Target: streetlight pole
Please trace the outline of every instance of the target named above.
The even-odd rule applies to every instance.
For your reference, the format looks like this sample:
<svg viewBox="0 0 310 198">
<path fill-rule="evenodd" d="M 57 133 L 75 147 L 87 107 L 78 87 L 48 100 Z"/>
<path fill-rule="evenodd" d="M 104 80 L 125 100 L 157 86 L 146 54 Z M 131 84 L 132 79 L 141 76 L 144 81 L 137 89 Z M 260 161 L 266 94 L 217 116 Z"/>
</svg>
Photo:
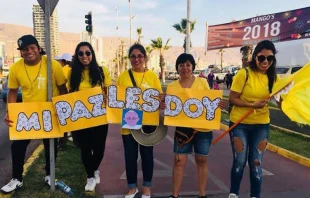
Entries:
<svg viewBox="0 0 310 198">
<path fill-rule="evenodd" d="M 118 9 L 119 8 L 115 7 L 116 11 L 117 23 L 116 29 L 117 41 L 119 41 L 118 34 Z M 117 76 L 119 76 L 120 71 L 119 58 L 118 57 L 120 56 L 117 55 L 117 61 L 116 59 L 117 63 Z"/>
<path fill-rule="evenodd" d="M 186 33 L 186 53 L 190 53 L 190 24 L 191 26 L 190 17 L 190 12 L 191 6 L 190 8 L 191 0 L 187 0 L 187 18 Z"/>
<path fill-rule="evenodd" d="M 132 31 L 132 23 L 131 10 L 131 0 L 127 0 L 129 1 L 129 12 L 130 26 L 130 47 L 131 45 Z"/>
</svg>

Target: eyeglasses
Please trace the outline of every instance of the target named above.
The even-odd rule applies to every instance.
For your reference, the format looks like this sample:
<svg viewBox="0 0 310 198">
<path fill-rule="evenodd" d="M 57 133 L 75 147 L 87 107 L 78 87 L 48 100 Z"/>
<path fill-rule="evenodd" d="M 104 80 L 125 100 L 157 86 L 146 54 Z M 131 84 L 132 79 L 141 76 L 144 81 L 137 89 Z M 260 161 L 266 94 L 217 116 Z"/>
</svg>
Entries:
<svg viewBox="0 0 310 198">
<path fill-rule="evenodd" d="M 130 59 L 134 60 L 137 59 L 143 59 L 144 57 L 144 55 L 139 54 L 138 56 L 132 55 L 131 54 Z"/>
<path fill-rule="evenodd" d="M 84 56 L 84 52 L 83 51 L 79 51 L 78 53 L 78 57 L 79 55 L 80 57 Z M 91 54 L 91 52 L 90 51 L 87 51 L 86 50 L 85 55 L 89 57 Z"/>
<path fill-rule="evenodd" d="M 267 56 L 267 57 L 263 55 L 259 55 L 261 56 L 257 56 L 257 60 L 260 62 L 263 62 L 267 59 L 268 62 L 270 62 L 274 61 L 275 57 L 272 55 Z"/>
</svg>

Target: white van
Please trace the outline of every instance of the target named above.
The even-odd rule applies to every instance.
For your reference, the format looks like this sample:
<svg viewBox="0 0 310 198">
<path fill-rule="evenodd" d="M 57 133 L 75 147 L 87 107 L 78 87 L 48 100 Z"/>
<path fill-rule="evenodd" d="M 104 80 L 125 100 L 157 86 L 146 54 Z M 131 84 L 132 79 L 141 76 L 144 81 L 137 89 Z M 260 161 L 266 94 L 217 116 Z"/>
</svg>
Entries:
<svg viewBox="0 0 310 198">
<path fill-rule="evenodd" d="M 284 78 L 296 72 L 303 67 L 301 66 L 277 66 L 276 71 L 277 75 L 281 78 Z"/>
</svg>

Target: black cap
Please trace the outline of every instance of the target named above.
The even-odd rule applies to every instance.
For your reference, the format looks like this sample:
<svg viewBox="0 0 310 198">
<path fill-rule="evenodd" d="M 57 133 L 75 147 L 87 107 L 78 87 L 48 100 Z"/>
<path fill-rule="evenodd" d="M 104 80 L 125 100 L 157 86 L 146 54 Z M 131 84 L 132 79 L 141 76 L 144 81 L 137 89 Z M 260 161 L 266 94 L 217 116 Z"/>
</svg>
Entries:
<svg viewBox="0 0 310 198">
<path fill-rule="evenodd" d="M 18 46 L 17 50 L 21 50 L 27 46 L 32 44 L 36 44 L 39 48 L 39 44 L 36 38 L 32 35 L 26 35 L 22 36 L 21 38 L 19 38 L 17 42 Z"/>
</svg>

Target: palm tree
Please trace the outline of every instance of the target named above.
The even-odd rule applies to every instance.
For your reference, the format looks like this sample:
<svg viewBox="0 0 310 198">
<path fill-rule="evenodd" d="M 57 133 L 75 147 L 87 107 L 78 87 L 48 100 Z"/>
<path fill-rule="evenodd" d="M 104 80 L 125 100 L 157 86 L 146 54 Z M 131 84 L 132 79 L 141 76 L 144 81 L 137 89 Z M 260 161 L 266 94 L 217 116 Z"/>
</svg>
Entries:
<svg viewBox="0 0 310 198">
<path fill-rule="evenodd" d="M 223 68 L 223 53 L 225 52 L 224 49 L 219 49 L 218 52 L 220 53 L 221 61 L 221 71 Z"/>
<path fill-rule="evenodd" d="M 244 46 L 240 48 L 240 53 L 242 53 L 242 66 L 243 68 L 247 67 L 249 62 L 251 61 L 252 57 L 253 45 L 249 45 L 251 46 Z"/>
<path fill-rule="evenodd" d="M 142 28 L 137 28 L 138 41 L 136 42 L 140 44 L 141 42 L 141 38 L 143 38 L 142 33 Z"/>
<path fill-rule="evenodd" d="M 184 42 L 183 46 L 184 50 L 185 53 L 186 49 L 186 30 L 187 20 L 186 18 L 182 18 L 181 22 L 179 23 L 174 24 L 173 26 L 176 30 L 182 34 L 185 34 Z M 194 30 L 196 22 L 196 20 L 192 21 L 194 22 L 190 22 L 191 26 L 190 27 L 190 33 Z M 192 47 L 192 43 L 190 43 L 190 47 Z"/>
<path fill-rule="evenodd" d="M 146 69 L 148 67 L 148 63 L 150 59 L 150 56 L 153 50 L 154 49 L 150 46 L 148 46 L 144 49 L 146 49 L 146 56 L 147 54 L 146 63 Z"/>
<path fill-rule="evenodd" d="M 160 66 L 161 72 L 160 77 L 164 83 L 165 79 L 165 74 L 164 76 L 165 70 L 165 66 L 164 57 L 163 55 L 164 51 L 168 50 L 171 46 L 168 46 L 168 44 L 170 40 L 170 37 L 166 42 L 164 46 L 163 43 L 163 42 L 161 37 L 159 37 L 155 40 L 151 40 L 151 46 L 154 50 L 158 50 L 158 51 L 160 55 Z"/>
</svg>

